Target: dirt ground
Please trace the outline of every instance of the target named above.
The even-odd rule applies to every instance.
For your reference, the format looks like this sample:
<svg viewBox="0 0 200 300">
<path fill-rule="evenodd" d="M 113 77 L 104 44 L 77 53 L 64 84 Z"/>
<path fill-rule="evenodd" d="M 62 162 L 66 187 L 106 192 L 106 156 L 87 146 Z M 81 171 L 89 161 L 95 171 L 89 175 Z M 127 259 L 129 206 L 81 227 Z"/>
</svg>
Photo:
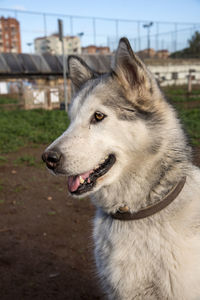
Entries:
<svg viewBox="0 0 200 300">
<path fill-rule="evenodd" d="M 37 148 L 25 148 L 15 153 L 6 155 L 7 161 L 0 164 L 0 262 L 0 300 L 21 300 L 28 299 L 55 300 L 68 299 L 72 300 L 85 299 L 89 300 L 103 299 L 103 295 L 100 290 L 95 271 L 95 266 L 93 257 L 92 228 L 92 220 L 94 213 L 94 208 L 88 199 L 75 200 L 67 196 L 66 178 L 51 176 L 41 163 L 41 154 L 45 146 Z M 28 155 L 36 158 L 36 163 L 30 166 L 15 161 L 24 155 Z M 200 166 L 200 148 L 195 148 L 194 162 Z"/>
</svg>

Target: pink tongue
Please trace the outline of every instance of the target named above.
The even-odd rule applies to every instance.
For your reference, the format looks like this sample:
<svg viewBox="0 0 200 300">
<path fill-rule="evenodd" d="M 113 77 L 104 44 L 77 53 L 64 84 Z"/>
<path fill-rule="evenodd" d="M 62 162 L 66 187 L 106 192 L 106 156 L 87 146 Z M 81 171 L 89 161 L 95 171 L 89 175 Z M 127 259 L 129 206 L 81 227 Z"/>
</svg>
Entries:
<svg viewBox="0 0 200 300">
<path fill-rule="evenodd" d="M 80 184 L 79 176 L 69 176 L 68 179 L 68 188 L 70 192 L 73 192 L 77 190 Z"/>
<path fill-rule="evenodd" d="M 92 171 L 88 171 L 90 172 L 86 172 L 82 174 L 74 176 L 69 176 L 68 179 L 68 188 L 70 192 L 73 192 L 77 190 L 80 185 L 80 175 L 84 180 L 89 177 L 90 173 L 92 173 Z"/>
</svg>

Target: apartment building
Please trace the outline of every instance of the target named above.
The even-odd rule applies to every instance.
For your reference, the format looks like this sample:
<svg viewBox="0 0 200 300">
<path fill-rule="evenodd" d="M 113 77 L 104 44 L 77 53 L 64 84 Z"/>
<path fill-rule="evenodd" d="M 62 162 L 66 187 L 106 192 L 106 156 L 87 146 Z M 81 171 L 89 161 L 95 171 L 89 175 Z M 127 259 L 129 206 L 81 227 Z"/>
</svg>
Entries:
<svg viewBox="0 0 200 300">
<path fill-rule="evenodd" d="M 10 53 L 8 52 L 15 53 L 21 53 L 21 46 L 20 29 L 20 25 L 18 21 L 14 18 L 7 18 L 1 17 L 0 20 L 0 52 Z"/>
<path fill-rule="evenodd" d="M 157 51 L 151 48 L 149 49 L 145 49 L 138 52 L 137 53 L 139 57 L 143 59 L 148 58 L 155 58 L 166 59 L 168 58 L 170 54 L 168 50 L 164 49 L 160 50 Z"/>
<path fill-rule="evenodd" d="M 62 44 L 57 33 L 53 35 L 45 37 L 39 37 L 34 40 L 35 52 L 38 54 L 50 53 L 51 54 L 61 55 L 62 53 Z M 75 54 L 81 54 L 81 44 L 80 37 L 76 36 L 65 36 L 64 38 L 63 36 L 65 53 L 66 55 Z"/>
<path fill-rule="evenodd" d="M 90 45 L 86 47 L 83 47 L 82 49 L 82 53 L 85 54 L 110 54 L 110 48 L 108 47 L 100 46 L 98 47 L 94 45 Z"/>
</svg>

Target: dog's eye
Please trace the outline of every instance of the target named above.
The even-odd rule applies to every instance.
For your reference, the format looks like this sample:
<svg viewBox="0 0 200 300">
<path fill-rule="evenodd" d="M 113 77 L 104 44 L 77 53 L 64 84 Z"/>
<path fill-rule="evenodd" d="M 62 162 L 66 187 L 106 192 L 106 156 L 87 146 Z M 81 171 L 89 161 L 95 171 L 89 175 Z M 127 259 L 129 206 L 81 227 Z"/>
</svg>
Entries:
<svg viewBox="0 0 200 300">
<path fill-rule="evenodd" d="M 94 123 L 102 121 L 105 117 L 106 116 L 102 113 L 97 111 L 98 112 L 95 112 L 91 121 L 91 123 Z"/>
</svg>

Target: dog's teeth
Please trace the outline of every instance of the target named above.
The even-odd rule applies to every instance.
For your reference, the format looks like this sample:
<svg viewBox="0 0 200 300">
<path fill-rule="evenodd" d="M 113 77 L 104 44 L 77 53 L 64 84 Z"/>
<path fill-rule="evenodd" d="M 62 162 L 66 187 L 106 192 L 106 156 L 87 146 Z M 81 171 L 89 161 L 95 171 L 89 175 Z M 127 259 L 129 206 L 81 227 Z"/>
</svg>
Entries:
<svg viewBox="0 0 200 300">
<path fill-rule="evenodd" d="M 84 178 L 83 180 L 82 176 L 79 176 L 80 183 L 83 184 L 84 182 Z"/>
<path fill-rule="evenodd" d="M 105 158 L 105 160 L 107 160 L 109 156 L 107 155 Z"/>
</svg>

